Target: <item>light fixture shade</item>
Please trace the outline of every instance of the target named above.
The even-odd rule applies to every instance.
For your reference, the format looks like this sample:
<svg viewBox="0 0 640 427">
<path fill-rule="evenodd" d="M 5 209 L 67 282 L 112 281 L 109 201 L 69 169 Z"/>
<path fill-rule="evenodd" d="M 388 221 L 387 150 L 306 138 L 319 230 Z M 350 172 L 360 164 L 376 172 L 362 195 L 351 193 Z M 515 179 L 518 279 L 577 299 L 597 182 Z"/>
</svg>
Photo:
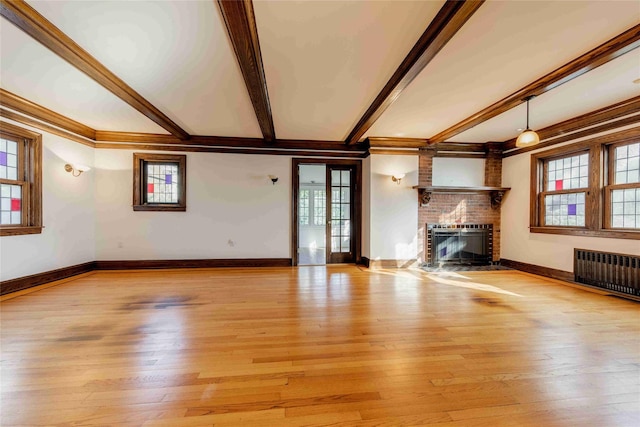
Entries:
<svg viewBox="0 0 640 427">
<path fill-rule="evenodd" d="M 518 137 L 516 141 L 516 147 L 524 147 L 538 144 L 540 142 L 540 138 L 536 132 L 530 129 L 527 129 L 521 133 Z"/>
</svg>

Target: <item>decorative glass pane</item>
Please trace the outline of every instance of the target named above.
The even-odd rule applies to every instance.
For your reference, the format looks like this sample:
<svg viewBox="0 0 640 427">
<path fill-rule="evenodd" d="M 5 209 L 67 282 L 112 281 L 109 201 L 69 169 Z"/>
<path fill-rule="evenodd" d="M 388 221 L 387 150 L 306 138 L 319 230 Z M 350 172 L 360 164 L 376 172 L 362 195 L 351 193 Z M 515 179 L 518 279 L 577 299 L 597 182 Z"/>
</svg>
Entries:
<svg viewBox="0 0 640 427">
<path fill-rule="evenodd" d="M 146 191 L 147 197 L 147 203 L 178 203 L 178 164 L 147 163 L 147 187 Z"/>
<path fill-rule="evenodd" d="M 17 180 L 18 178 L 18 144 L 14 141 L 4 139 L 0 139 L 0 178 L 4 179 Z"/>
<path fill-rule="evenodd" d="M 315 190 L 313 193 L 314 197 L 313 212 L 313 221 L 314 225 L 324 225 L 326 221 L 326 190 Z"/>
<path fill-rule="evenodd" d="M 614 184 L 636 183 L 640 182 L 640 142 L 615 148 L 614 162 L 615 180 Z"/>
<path fill-rule="evenodd" d="M 298 213 L 299 219 L 299 223 L 302 225 L 309 225 L 309 190 L 300 190 L 299 197 L 299 209 Z"/>
<path fill-rule="evenodd" d="M 585 226 L 585 192 L 579 193 L 561 194 L 549 195 L 545 196 L 545 225 L 574 226 Z"/>
<path fill-rule="evenodd" d="M 613 190 L 611 196 L 612 201 L 611 204 L 611 226 L 614 228 L 640 228 L 640 223 L 638 220 L 640 217 L 640 188 L 633 188 L 631 189 L 627 189 Z"/>
<path fill-rule="evenodd" d="M 588 155 L 587 153 L 548 162 L 547 185 L 547 191 L 556 191 L 580 188 L 586 188 L 588 185 Z"/>
<path fill-rule="evenodd" d="M 20 225 L 22 222 L 22 187 L 19 185 L 0 184 L 0 224 L 5 225 Z"/>
</svg>

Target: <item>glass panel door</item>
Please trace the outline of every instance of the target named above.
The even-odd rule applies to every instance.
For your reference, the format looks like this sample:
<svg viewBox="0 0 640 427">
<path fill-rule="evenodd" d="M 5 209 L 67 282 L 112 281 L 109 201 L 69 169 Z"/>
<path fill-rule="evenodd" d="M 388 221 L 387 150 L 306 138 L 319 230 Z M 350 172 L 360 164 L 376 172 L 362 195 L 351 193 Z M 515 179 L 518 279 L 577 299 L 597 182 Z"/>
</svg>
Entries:
<svg viewBox="0 0 640 427">
<path fill-rule="evenodd" d="M 329 166 L 327 168 L 327 181 L 329 185 L 328 193 L 329 219 L 327 222 L 327 236 L 329 236 L 330 241 L 327 246 L 327 257 L 328 263 L 348 263 L 355 262 L 354 256 L 353 235 L 354 204 L 353 201 L 353 181 L 354 168 L 350 166 Z"/>
</svg>

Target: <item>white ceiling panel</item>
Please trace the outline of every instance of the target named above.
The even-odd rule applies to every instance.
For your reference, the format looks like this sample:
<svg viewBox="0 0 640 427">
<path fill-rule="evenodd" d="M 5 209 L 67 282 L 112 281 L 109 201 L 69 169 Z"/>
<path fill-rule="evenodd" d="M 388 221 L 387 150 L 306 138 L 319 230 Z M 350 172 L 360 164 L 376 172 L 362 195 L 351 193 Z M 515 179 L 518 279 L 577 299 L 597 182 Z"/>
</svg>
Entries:
<svg viewBox="0 0 640 427">
<path fill-rule="evenodd" d="M 225 25 L 214 0 L 200 1 L 29 1 L 31 5 L 110 70 L 173 120 L 190 134 L 244 137 L 262 137 L 261 132 L 232 47 L 228 39 Z"/>
<path fill-rule="evenodd" d="M 302 2 L 284 1 L 253 1 L 276 133 L 281 138 L 323 140 L 344 140 L 442 6 L 443 1 L 306 1 Z"/>
<path fill-rule="evenodd" d="M 37 42 L 4 18 L 0 18 L 0 85 L 4 89 L 95 129 L 102 130 L 157 133 L 166 134 L 165 130 L 46 48 Z"/>
<path fill-rule="evenodd" d="M 640 77 L 640 49 L 636 49 L 569 82 L 530 101 L 530 127 L 535 130 L 543 128 L 640 95 L 640 84 L 633 84 L 634 80 Z M 504 141 L 517 137 L 519 128 L 524 128 L 526 124 L 526 104 L 523 104 L 480 124 L 450 139 L 454 142 L 473 142 Z"/>
<path fill-rule="evenodd" d="M 422 72 L 373 126 L 365 136 L 430 137 L 501 99 L 637 24 L 640 19 L 640 8 L 637 1 L 525 1 L 521 2 L 487 1 L 474 15 L 432 62 Z M 602 106 L 607 105 L 606 94 L 594 90 L 589 96 L 594 98 L 603 94 Z M 599 103 L 593 98 L 592 106 Z"/>
</svg>

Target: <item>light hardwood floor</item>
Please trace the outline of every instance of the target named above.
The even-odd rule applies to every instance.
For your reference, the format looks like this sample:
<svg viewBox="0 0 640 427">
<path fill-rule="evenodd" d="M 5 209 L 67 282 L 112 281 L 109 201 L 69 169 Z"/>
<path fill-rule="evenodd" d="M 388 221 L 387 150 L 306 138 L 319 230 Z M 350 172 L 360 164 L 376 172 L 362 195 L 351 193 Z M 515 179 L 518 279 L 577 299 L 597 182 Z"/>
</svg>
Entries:
<svg viewBox="0 0 640 427">
<path fill-rule="evenodd" d="M 599 426 L 640 426 L 640 312 L 638 303 L 592 293 L 514 271 L 437 274 L 407 270 L 371 271 L 353 266 L 272 268 L 139 272 L 101 272 L 1 302 L 1 426 L 73 425 L 216 426 Z"/>
</svg>

